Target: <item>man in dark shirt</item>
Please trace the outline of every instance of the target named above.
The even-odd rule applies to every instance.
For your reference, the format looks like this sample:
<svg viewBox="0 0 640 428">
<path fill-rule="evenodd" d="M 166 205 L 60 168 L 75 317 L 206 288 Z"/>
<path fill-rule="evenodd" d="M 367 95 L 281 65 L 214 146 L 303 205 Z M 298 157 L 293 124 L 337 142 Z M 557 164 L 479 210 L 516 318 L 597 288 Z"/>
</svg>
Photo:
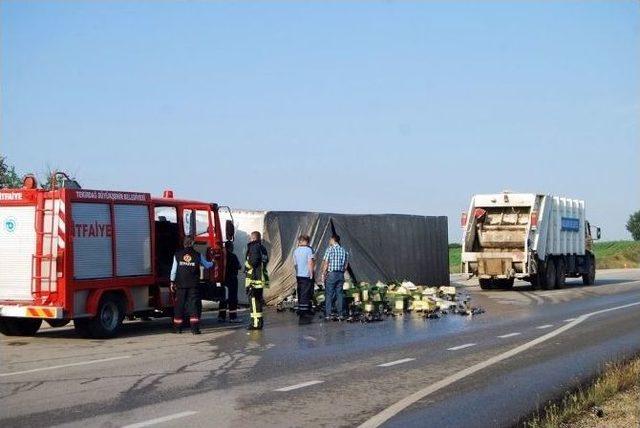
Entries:
<svg viewBox="0 0 640 428">
<path fill-rule="evenodd" d="M 232 242 L 225 242 L 226 255 L 225 276 L 223 284 L 226 291 L 226 298 L 221 301 L 218 320 L 222 322 L 226 321 L 227 309 L 229 313 L 229 322 L 235 322 L 237 318 L 238 294 L 238 273 L 241 268 L 241 266 L 237 257 L 233 251 L 234 247 Z"/>
<path fill-rule="evenodd" d="M 174 325 L 176 333 L 182 333 L 183 318 L 185 310 L 190 314 L 190 325 L 193 334 L 200 334 L 199 324 L 200 322 L 200 296 L 199 291 L 200 269 L 202 265 L 205 269 L 209 269 L 215 266 L 213 262 L 209 261 L 194 249 L 194 240 L 190 237 L 185 237 L 183 244 L 184 248 L 176 252 L 174 258 L 170 275 L 171 287 L 171 291 L 175 293 L 174 320 Z"/>
<path fill-rule="evenodd" d="M 246 275 L 245 284 L 247 294 L 250 300 L 251 308 L 251 322 L 248 328 L 250 330 L 261 330 L 264 325 L 262 308 L 263 304 L 263 288 L 268 287 L 269 279 L 266 267 L 269 259 L 266 249 L 261 241 L 261 235 L 258 231 L 251 232 L 251 241 L 248 243 L 245 258 L 245 269 Z"/>
</svg>

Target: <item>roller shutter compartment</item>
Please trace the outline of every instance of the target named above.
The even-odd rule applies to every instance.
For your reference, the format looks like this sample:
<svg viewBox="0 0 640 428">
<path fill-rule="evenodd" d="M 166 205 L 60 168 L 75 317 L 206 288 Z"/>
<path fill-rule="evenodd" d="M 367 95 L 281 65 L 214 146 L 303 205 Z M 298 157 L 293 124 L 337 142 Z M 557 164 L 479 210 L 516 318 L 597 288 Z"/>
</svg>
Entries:
<svg viewBox="0 0 640 428">
<path fill-rule="evenodd" d="M 151 248 L 149 214 L 149 208 L 145 205 L 116 204 L 114 207 L 115 221 L 117 276 L 138 276 L 151 274 Z"/>
</svg>

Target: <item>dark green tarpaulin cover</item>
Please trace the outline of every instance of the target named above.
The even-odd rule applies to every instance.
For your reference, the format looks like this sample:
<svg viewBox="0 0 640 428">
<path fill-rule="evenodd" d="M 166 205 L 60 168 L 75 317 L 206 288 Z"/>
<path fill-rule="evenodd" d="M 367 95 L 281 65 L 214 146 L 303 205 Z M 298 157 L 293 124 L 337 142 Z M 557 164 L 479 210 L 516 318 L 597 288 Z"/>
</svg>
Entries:
<svg viewBox="0 0 640 428">
<path fill-rule="evenodd" d="M 350 254 L 351 266 L 357 281 L 375 282 L 379 281 L 408 280 L 421 285 L 449 285 L 449 277 L 447 217 L 443 216 L 424 216 L 389 214 L 373 215 L 357 215 L 301 212 L 267 211 L 265 215 L 263 232 L 265 244 L 270 254 L 269 269 L 271 284 L 264 296 L 268 304 L 275 304 L 292 293 L 296 285 L 295 271 L 293 265 L 293 252 L 297 245 L 297 237 L 303 233 L 311 236 L 311 245 L 317 253 L 316 277 L 319 278 L 321 260 L 332 232 L 331 221 L 341 238 L 342 244 Z"/>
</svg>

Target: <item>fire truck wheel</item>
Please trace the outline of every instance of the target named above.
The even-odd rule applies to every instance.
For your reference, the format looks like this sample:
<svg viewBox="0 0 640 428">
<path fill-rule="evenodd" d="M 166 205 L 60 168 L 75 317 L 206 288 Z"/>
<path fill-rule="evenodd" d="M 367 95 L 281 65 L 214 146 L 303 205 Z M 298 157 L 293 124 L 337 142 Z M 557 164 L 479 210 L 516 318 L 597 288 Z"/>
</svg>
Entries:
<svg viewBox="0 0 640 428">
<path fill-rule="evenodd" d="M 67 325 L 70 321 L 71 320 L 65 319 L 49 319 L 45 320 L 50 326 L 55 328 L 58 327 L 62 327 Z"/>
<path fill-rule="evenodd" d="M 5 335 L 10 336 L 32 336 L 36 334 L 42 323 L 42 319 L 28 318 L 16 318 L 0 317 L 0 332 Z"/>
<path fill-rule="evenodd" d="M 5 317 L 0 317 L 0 333 L 1 333 L 6 336 L 14 336 L 15 334 L 13 328 L 13 324 L 10 319 L 9 319 Z"/>
<path fill-rule="evenodd" d="M 89 321 L 91 321 L 87 318 L 81 318 L 77 319 L 74 319 L 74 328 L 78 335 L 82 337 L 90 337 L 89 326 Z"/>
<path fill-rule="evenodd" d="M 101 299 L 96 316 L 89 321 L 89 331 L 92 337 L 97 338 L 105 338 L 114 337 L 118 332 L 123 322 L 125 315 L 124 303 L 119 295 L 111 294 L 107 294 Z"/>
</svg>

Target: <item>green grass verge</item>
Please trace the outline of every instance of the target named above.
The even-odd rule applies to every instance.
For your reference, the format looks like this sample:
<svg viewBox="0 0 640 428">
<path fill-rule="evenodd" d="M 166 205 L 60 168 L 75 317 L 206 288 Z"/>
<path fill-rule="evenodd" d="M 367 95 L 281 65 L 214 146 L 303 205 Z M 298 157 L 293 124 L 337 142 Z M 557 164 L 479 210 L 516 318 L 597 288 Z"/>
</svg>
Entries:
<svg viewBox="0 0 640 428">
<path fill-rule="evenodd" d="M 523 424 L 527 428 L 553 428 L 567 426 L 572 426 L 574 421 L 594 406 L 601 406 L 604 402 L 617 394 L 640 384 L 640 356 L 622 363 L 610 364 L 598 378 L 588 387 L 569 393 L 559 402 L 551 403 L 539 414 Z M 639 411 L 637 409 L 631 409 L 631 411 Z"/>
<path fill-rule="evenodd" d="M 609 241 L 607 242 L 598 242 L 594 243 L 594 251 L 596 258 L 597 267 L 600 269 L 625 268 L 640 268 L 640 241 Z M 451 273 L 459 273 L 461 260 L 461 248 L 460 244 L 449 244 L 449 264 Z"/>
<path fill-rule="evenodd" d="M 594 252 L 596 259 L 597 267 L 601 269 L 622 268 L 636 268 L 640 267 L 640 241 L 610 241 L 608 242 L 596 242 L 594 245 Z"/>
<path fill-rule="evenodd" d="M 449 259 L 450 273 L 461 273 L 461 244 L 451 243 L 449 246 Z"/>
</svg>

